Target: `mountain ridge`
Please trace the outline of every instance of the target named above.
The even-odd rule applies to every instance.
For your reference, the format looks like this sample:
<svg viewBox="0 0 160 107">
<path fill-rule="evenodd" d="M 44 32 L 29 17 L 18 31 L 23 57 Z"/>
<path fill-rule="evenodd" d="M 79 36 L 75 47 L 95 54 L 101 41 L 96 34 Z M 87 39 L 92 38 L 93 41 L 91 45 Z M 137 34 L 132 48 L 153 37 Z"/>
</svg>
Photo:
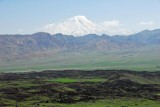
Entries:
<svg viewBox="0 0 160 107">
<path fill-rule="evenodd" d="M 151 31 L 147 30 L 131 35 L 127 36 L 119 35 L 111 36 L 104 34 L 100 36 L 96 34 L 90 34 L 76 37 L 72 35 L 64 35 L 60 33 L 53 35 L 43 32 L 39 32 L 29 35 L 8 35 L 10 34 L 4 35 L 0 35 L 0 49 L 1 49 L 0 53 L 0 57 L 1 59 L 13 57 L 26 56 L 30 56 L 30 54 L 38 53 L 39 55 L 42 51 L 44 53 L 49 51 L 53 51 L 51 53 L 66 51 L 85 51 L 83 50 L 95 51 L 102 50 L 100 51 L 123 50 L 134 49 L 143 47 L 148 46 L 156 45 L 160 45 L 160 29 L 158 29 Z"/>
</svg>

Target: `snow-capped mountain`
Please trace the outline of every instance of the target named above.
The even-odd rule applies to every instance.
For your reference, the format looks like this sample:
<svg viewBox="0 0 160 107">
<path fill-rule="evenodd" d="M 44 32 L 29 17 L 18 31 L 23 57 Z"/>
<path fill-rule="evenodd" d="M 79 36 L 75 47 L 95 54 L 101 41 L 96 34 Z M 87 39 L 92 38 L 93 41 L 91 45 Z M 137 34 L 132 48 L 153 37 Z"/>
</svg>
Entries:
<svg viewBox="0 0 160 107">
<path fill-rule="evenodd" d="M 79 36 L 93 33 L 96 34 L 94 33 L 100 32 L 101 28 L 95 23 L 91 21 L 84 16 L 75 16 L 73 17 L 68 19 L 60 23 L 54 24 L 56 23 L 52 24 L 49 24 L 44 27 L 44 29 L 45 31 L 50 33 L 53 34 L 60 33 L 68 35 L 72 35 Z"/>
<path fill-rule="evenodd" d="M 131 33 L 125 29 L 122 28 L 118 25 L 120 25 L 119 21 L 114 21 L 116 20 L 110 21 L 106 21 L 102 23 L 98 23 L 98 24 L 94 22 L 93 22 L 86 17 L 84 16 L 74 16 L 74 17 L 67 19 L 62 22 L 57 23 L 47 24 L 47 25 L 43 27 L 43 31 L 46 32 L 50 33 L 51 34 L 61 33 L 66 35 L 70 35 L 79 36 L 90 34 L 107 34 L 112 35 L 121 34 L 125 35 Z"/>
</svg>

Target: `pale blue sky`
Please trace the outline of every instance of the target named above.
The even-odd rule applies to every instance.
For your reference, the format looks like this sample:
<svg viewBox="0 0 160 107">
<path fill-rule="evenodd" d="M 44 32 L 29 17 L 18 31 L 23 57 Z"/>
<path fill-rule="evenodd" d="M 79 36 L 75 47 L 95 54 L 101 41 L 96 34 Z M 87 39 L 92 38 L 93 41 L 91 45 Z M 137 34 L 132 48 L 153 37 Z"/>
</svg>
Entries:
<svg viewBox="0 0 160 107">
<path fill-rule="evenodd" d="M 116 20 L 120 21 L 120 23 L 122 23 L 124 27 L 130 30 L 130 31 L 137 32 L 144 29 L 156 29 L 160 28 L 160 0 L 0 0 L 0 34 L 21 33 L 34 33 L 38 31 L 39 31 L 39 29 L 47 24 L 54 23 L 64 20 L 64 19 L 72 17 L 78 15 L 83 15 L 87 17 L 91 20 L 97 23 L 100 23 L 105 21 Z M 139 25 L 140 21 L 142 26 Z"/>
</svg>

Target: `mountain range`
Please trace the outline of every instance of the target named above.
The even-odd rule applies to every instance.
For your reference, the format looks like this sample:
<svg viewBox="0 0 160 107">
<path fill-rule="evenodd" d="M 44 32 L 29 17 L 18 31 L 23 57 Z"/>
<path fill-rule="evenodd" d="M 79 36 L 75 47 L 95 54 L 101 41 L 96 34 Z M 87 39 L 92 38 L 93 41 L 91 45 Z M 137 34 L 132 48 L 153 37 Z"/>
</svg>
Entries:
<svg viewBox="0 0 160 107">
<path fill-rule="evenodd" d="M 111 36 L 103 34 L 103 35 L 90 34 L 76 37 L 71 35 L 56 34 L 52 35 L 48 33 L 43 32 L 39 32 L 34 34 L 28 35 L 21 35 L 17 34 L 13 35 L 0 35 L 0 59 L 2 60 L 18 58 L 26 58 L 38 55 L 48 55 L 61 52 L 72 52 L 93 51 L 97 51 L 95 52 L 102 51 L 106 51 L 108 52 L 116 50 L 117 51 L 128 50 L 139 49 L 150 46 L 160 47 L 160 29 L 157 29 L 152 31 L 148 30 L 145 30 L 141 32 L 131 35 L 127 36 L 119 35 Z"/>
</svg>

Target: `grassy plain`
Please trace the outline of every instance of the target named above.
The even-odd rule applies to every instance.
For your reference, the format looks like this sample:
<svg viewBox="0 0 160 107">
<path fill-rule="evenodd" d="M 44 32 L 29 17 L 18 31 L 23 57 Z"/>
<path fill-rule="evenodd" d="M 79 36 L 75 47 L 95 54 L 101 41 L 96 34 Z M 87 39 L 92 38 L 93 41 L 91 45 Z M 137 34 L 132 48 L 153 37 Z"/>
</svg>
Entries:
<svg viewBox="0 0 160 107">
<path fill-rule="evenodd" d="M 106 79 L 100 78 L 84 79 L 77 79 L 73 78 L 75 79 L 71 78 L 58 78 L 54 79 L 50 79 L 46 81 L 51 82 L 64 83 L 69 83 L 82 82 L 92 82 L 94 83 L 98 82 L 102 82 L 106 81 Z"/>
<path fill-rule="evenodd" d="M 4 61 L 0 61 L 0 72 L 12 72 L 19 71 L 23 72 L 30 71 L 40 71 L 48 69 L 57 69 L 61 70 L 68 69 L 77 69 L 86 70 L 105 69 L 125 69 L 141 71 L 156 71 L 160 70 L 160 51 L 155 49 L 152 51 L 153 50 L 146 51 L 147 49 L 142 50 L 141 48 L 140 50 L 126 51 L 112 51 L 106 52 L 108 51 L 94 52 L 89 51 L 79 52 L 66 52 L 58 53 L 53 55 L 40 57 L 39 56 L 26 59 L 20 59 Z"/>
</svg>

